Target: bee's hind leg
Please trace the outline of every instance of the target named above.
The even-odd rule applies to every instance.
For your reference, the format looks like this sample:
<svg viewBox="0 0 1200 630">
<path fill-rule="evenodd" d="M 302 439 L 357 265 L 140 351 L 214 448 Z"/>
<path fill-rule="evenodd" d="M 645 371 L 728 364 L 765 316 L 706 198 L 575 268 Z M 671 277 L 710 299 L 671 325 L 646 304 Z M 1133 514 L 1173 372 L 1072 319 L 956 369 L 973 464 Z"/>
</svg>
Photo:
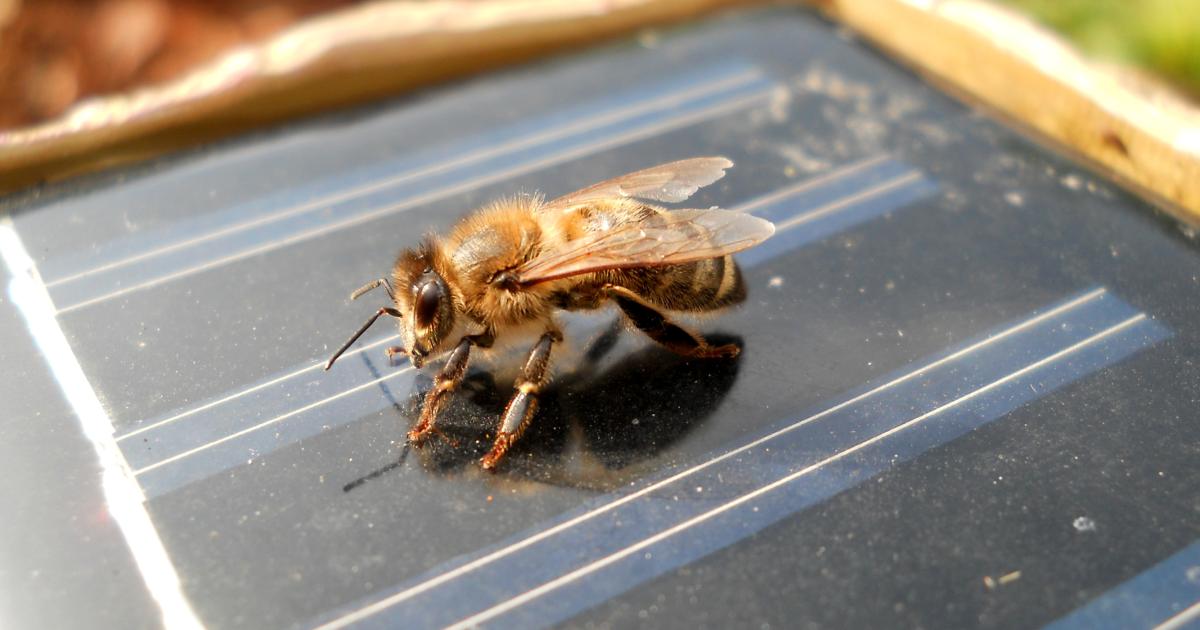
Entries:
<svg viewBox="0 0 1200 630">
<path fill-rule="evenodd" d="M 492 449 L 481 460 L 482 468 L 489 471 L 495 471 L 497 465 L 507 452 L 525 431 L 537 409 L 538 395 L 548 380 L 549 358 L 553 343 L 562 340 L 562 334 L 556 331 L 547 331 L 539 339 L 529 353 L 516 386 L 516 391 L 504 411 Z"/>
<path fill-rule="evenodd" d="M 740 352 L 740 347 L 734 344 L 712 346 L 702 337 L 673 322 L 664 314 L 649 304 L 634 292 L 622 287 L 610 285 L 604 291 L 617 304 L 627 318 L 640 330 L 652 339 L 671 351 L 684 356 L 703 358 L 735 358 Z"/>
</svg>

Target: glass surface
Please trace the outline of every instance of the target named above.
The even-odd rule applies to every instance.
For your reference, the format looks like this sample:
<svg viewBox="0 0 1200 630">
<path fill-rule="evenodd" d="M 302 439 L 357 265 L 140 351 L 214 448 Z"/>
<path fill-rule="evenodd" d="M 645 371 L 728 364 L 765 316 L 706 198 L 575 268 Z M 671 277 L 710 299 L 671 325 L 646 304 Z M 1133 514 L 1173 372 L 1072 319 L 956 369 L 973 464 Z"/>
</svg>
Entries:
<svg viewBox="0 0 1200 630">
<path fill-rule="evenodd" d="M 199 620 L 211 627 L 541 625 L 630 625 L 1033 626 L 1061 618 L 1192 544 L 1200 536 L 1196 420 L 1200 255 L 1175 226 L 1117 186 L 957 102 L 806 12 L 779 10 L 724 18 L 307 122 L 143 168 L 58 186 L 7 202 L 13 216 L 3 244 L 12 279 L 2 309 L 8 362 L 1 430 L 7 491 L 23 508 L 6 520 L 4 592 L 21 626 L 99 620 L 113 627 Z M 382 293 L 348 303 L 349 291 L 388 272 L 396 252 L 494 198 L 538 190 L 551 197 L 627 171 L 695 155 L 727 155 L 737 166 L 687 205 L 735 208 L 770 218 L 780 231 L 762 246 L 738 255 L 750 295 L 743 306 L 692 323 L 706 335 L 744 346 L 737 360 L 685 361 L 614 325 L 616 312 L 564 317 L 569 340 L 554 352 L 555 375 L 532 427 L 496 475 L 479 470 L 529 338 L 491 365 L 477 361 L 440 423 L 449 438 L 410 452 L 401 447 L 431 377 L 382 356 L 396 330 L 378 324 L 328 373 L 319 365 L 379 304 Z M 22 275 L 20 253 L 28 254 L 38 273 Z"/>
</svg>

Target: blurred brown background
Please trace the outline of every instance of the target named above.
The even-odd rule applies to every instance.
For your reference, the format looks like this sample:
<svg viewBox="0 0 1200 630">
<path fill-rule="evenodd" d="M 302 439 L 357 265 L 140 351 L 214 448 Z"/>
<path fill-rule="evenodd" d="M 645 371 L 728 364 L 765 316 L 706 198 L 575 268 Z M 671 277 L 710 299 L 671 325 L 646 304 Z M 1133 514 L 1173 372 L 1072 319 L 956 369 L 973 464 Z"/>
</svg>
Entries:
<svg viewBox="0 0 1200 630">
<path fill-rule="evenodd" d="M 352 4 L 353 0 L 0 0 L 0 131 L 53 119 L 81 98 L 169 80 L 239 44 L 260 41 L 306 17 Z M 1001 0 L 1064 34 L 1091 55 L 1123 65 L 1140 68 L 1168 82 L 1193 98 L 1200 96 L 1200 0 Z"/>
<path fill-rule="evenodd" d="M 242 1 L 221 0 L 0 0 L 0 130 L 45 121 L 64 112 L 75 101 L 91 96 L 169 80 L 239 44 L 261 40 L 307 16 L 352 3 L 348 0 Z"/>
</svg>

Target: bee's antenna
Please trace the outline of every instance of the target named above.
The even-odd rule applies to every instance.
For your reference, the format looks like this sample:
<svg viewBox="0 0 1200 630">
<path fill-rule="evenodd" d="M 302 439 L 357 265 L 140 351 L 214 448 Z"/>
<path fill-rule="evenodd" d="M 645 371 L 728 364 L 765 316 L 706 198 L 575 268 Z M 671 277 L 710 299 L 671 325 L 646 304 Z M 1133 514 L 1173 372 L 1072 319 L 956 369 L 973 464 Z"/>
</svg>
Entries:
<svg viewBox="0 0 1200 630">
<path fill-rule="evenodd" d="M 350 297 L 351 300 L 355 300 L 364 294 L 380 286 L 384 286 L 387 293 L 394 303 L 395 298 L 393 288 L 387 278 L 381 277 L 366 284 L 353 292 Z"/>
<path fill-rule="evenodd" d="M 387 314 L 397 318 L 403 317 L 397 309 L 390 307 L 381 307 L 378 311 L 371 316 L 358 331 L 351 336 L 335 353 L 326 364 L 324 368 L 327 372 L 336 360 L 373 325 L 380 316 Z M 364 287 L 355 293 L 360 294 L 387 282 L 380 279 Z"/>
</svg>

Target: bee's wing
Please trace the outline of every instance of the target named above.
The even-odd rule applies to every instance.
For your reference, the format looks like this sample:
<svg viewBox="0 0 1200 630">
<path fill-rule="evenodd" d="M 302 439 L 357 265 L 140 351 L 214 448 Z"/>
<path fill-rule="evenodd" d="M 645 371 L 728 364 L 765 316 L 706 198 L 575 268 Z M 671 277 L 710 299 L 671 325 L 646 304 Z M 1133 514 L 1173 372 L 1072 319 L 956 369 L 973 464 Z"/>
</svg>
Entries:
<svg viewBox="0 0 1200 630">
<path fill-rule="evenodd" d="M 580 274 L 618 268 L 647 267 L 678 264 L 722 256 L 751 247 L 771 236 L 775 229 L 772 222 L 744 213 L 713 208 L 709 209 L 685 209 L 657 213 L 654 217 L 641 222 L 624 224 L 602 232 L 590 233 L 556 250 L 545 252 L 517 268 L 516 273 L 519 284 L 528 285 Z"/>
<path fill-rule="evenodd" d="M 732 166 L 733 162 L 723 157 L 699 157 L 659 165 L 610 179 L 547 202 L 541 209 L 563 209 L 599 199 L 618 197 L 632 197 L 665 202 L 679 202 L 688 198 L 700 188 L 709 185 L 724 176 L 726 169 Z"/>
</svg>

